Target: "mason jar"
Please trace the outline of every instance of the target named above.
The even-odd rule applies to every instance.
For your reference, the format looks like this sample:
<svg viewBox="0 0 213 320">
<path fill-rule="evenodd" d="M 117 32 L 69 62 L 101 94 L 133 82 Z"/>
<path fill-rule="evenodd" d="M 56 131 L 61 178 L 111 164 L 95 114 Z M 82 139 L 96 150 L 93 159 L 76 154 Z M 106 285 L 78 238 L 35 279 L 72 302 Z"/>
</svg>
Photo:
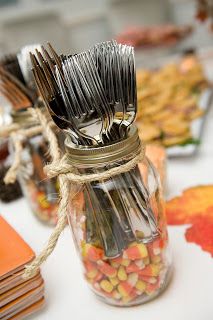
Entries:
<svg viewBox="0 0 213 320">
<path fill-rule="evenodd" d="M 71 187 L 68 218 L 77 250 L 82 262 L 84 276 L 90 287 L 97 297 L 109 304 L 120 306 L 130 306 L 144 303 L 158 296 L 168 284 L 171 273 L 171 258 L 168 243 L 168 238 L 164 206 L 159 177 L 154 167 L 146 156 L 142 161 L 132 169 L 104 180 L 98 180 L 79 186 Z M 140 153 L 141 145 L 136 128 L 132 126 L 126 139 L 108 146 L 100 147 L 78 147 L 72 144 L 70 138 L 66 139 L 65 143 L 68 160 L 78 174 L 102 173 L 112 168 L 119 170 L 119 166 L 128 162 Z"/>
<path fill-rule="evenodd" d="M 7 203 L 16 200 L 22 196 L 22 194 L 20 186 L 18 182 L 17 180 L 14 184 L 5 184 L 4 179 L 5 176 L 11 164 L 11 159 L 9 151 L 8 142 L 8 137 L 1 136 L 0 139 L 0 201 Z M 4 109 L 0 107 L 0 127 L 6 126 L 8 124 L 7 121 L 9 121 L 9 117 L 7 113 Z"/>
<path fill-rule="evenodd" d="M 44 172 L 43 168 L 47 163 L 51 161 L 48 144 L 41 133 L 24 140 L 24 148 L 22 153 L 21 166 L 18 175 L 18 180 L 20 183 L 23 193 L 27 200 L 32 211 L 38 219 L 45 223 L 53 225 L 57 223 L 58 197 L 58 183 L 56 178 L 48 179 Z M 22 128 L 25 129 L 32 127 L 33 123 L 35 126 L 35 121 L 32 117 L 29 111 L 20 111 L 12 114 L 13 122 L 16 123 L 21 124 Z"/>
</svg>

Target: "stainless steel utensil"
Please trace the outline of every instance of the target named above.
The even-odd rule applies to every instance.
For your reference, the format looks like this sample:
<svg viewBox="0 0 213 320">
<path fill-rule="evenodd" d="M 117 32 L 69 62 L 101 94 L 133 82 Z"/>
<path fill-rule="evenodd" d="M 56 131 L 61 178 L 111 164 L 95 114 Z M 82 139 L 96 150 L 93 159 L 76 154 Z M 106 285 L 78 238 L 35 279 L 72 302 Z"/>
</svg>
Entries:
<svg viewBox="0 0 213 320">
<path fill-rule="evenodd" d="M 35 79 L 41 94 L 50 112 L 53 119 L 60 128 L 67 131 L 72 137 L 73 143 L 86 146 L 99 146 L 113 143 L 125 138 L 131 125 L 135 118 L 137 110 L 137 103 L 134 56 L 133 48 L 117 44 L 114 40 L 97 45 L 92 49 L 76 55 L 59 57 L 50 45 L 49 52 L 42 46 L 42 52 L 36 51 L 38 59 L 32 54 L 31 57 Z M 137 176 L 129 172 L 120 175 L 108 180 L 115 186 L 116 193 L 112 193 L 107 189 L 106 182 L 98 181 L 86 185 L 86 189 L 91 198 L 93 209 L 91 218 L 93 222 L 89 227 L 88 240 L 95 233 L 91 226 L 100 226 L 100 240 L 107 256 L 112 257 L 120 254 L 127 241 L 138 241 L 149 242 L 159 235 L 156 219 L 149 204 L 148 192 L 138 170 L 136 170 Z M 108 222 L 113 219 L 117 221 L 117 233 L 113 232 L 112 225 Z M 143 230 L 138 230 L 138 225 L 143 226 Z M 116 207 L 119 202 L 119 211 Z M 107 170 L 110 165 L 106 165 Z M 140 236 L 137 231 L 141 231 Z M 96 170 L 86 171 L 91 172 Z"/>
</svg>

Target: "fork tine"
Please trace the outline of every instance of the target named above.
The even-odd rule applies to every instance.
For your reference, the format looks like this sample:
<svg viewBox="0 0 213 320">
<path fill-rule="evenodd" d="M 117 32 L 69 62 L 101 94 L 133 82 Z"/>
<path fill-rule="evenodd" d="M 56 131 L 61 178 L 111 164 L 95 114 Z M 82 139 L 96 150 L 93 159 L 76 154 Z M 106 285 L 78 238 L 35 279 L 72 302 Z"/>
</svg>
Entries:
<svg viewBox="0 0 213 320">
<path fill-rule="evenodd" d="M 52 95 L 55 95 L 58 91 L 58 87 L 56 83 L 53 75 L 52 74 L 50 69 L 48 69 L 47 65 L 44 60 L 42 55 L 38 50 L 36 51 L 38 58 L 38 59 L 43 70 L 45 76 L 50 88 L 51 88 Z"/>
<path fill-rule="evenodd" d="M 47 43 L 50 53 L 52 54 L 55 61 L 56 66 L 57 66 L 63 80 L 62 64 L 62 62 L 60 58 L 50 43 L 49 42 Z"/>
<path fill-rule="evenodd" d="M 72 63 L 70 58 L 67 59 L 69 60 L 64 61 L 63 66 L 62 66 L 65 78 L 65 79 L 69 93 L 70 99 L 72 99 L 72 107 L 73 105 L 72 111 L 74 115 L 74 117 L 80 118 L 82 112 L 83 115 L 83 112 L 80 107 L 74 84 L 75 79 L 74 81 L 75 74 L 73 77 L 72 72 Z"/>
<path fill-rule="evenodd" d="M 0 70 L 2 75 L 4 75 L 16 85 L 28 98 L 31 102 L 32 104 L 34 100 L 34 96 L 31 91 L 26 88 L 17 78 L 7 71 L 1 66 L 0 65 Z"/>
<path fill-rule="evenodd" d="M 12 101 L 14 105 L 14 106 L 18 104 L 20 105 L 20 108 L 28 107 L 32 105 L 31 101 L 29 99 L 20 89 L 12 80 L 7 77 L 7 73 L 1 72 L 5 70 L 2 70 L 1 68 L 0 73 L 1 83 L 1 87 L 4 88 L 4 94 L 6 97 L 6 91 L 7 93 L 7 99 L 10 94 L 11 96 L 10 101 Z M 16 104 L 15 102 L 16 100 Z"/>
<path fill-rule="evenodd" d="M 42 52 L 46 59 L 50 69 L 51 69 L 52 74 L 55 76 L 55 65 L 52 60 L 52 59 L 49 54 L 48 51 L 43 47 L 45 46 L 41 46 Z"/>
</svg>

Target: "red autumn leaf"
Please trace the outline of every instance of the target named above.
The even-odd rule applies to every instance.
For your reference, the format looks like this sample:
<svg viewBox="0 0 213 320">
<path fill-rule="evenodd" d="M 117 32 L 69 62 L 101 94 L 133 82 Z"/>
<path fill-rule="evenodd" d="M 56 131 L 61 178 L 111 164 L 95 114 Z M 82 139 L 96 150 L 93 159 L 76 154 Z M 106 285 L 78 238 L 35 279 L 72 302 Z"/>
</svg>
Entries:
<svg viewBox="0 0 213 320">
<path fill-rule="evenodd" d="M 195 243 L 200 246 L 203 250 L 209 252 L 213 257 L 213 221 L 207 217 L 203 217 L 201 218 L 197 218 L 197 219 L 186 231 L 185 236 L 187 241 Z"/>
<path fill-rule="evenodd" d="M 194 187 L 184 190 L 182 195 L 174 198 L 170 200 L 166 203 L 166 208 L 167 220 L 168 224 L 173 225 L 178 225 L 183 224 L 192 223 L 196 217 L 202 216 L 206 216 L 213 218 L 213 210 L 208 209 L 213 207 L 213 185 L 208 185 L 206 186 L 198 186 Z"/>
<path fill-rule="evenodd" d="M 166 212 L 169 225 L 192 224 L 186 231 L 185 236 L 187 241 L 195 243 L 201 247 L 205 251 L 209 252 L 213 257 L 213 185 L 209 185 L 205 186 L 201 186 L 190 188 L 184 191 L 182 195 L 174 198 L 167 202 L 166 207 Z"/>
</svg>

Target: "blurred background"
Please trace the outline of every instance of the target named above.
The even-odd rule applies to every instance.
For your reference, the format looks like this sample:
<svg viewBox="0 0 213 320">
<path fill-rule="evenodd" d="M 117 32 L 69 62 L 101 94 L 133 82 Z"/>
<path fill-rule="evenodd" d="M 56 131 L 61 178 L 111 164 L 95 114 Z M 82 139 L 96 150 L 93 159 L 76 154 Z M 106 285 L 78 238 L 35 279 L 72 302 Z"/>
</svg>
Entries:
<svg viewBox="0 0 213 320">
<path fill-rule="evenodd" d="M 0 0 L 0 54 L 2 55 L 8 52 L 14 52 L 24 45 L 32 43 L 44 43 L 51 41 L 59 52 L 72 53 L 86 49 L 95 43 L 116 37 L 120 33 L 130 27 L 156 25 L 171 23 L 177 25 L 193 25 L 194 31 L 190 36 L 169 48 L 155 51 L 155 55 L 181 51 L 183 48 L 210 46 L 213 40 L 212 34 L 208 31 L 206 25 L 202 25 L 195 20 L 196 10 L 196 1 L 192 0 L 102 0 L 92 0 L 88 1 L 78 0 L 63 0 L 59 1 L 53 0 Z M 136 57 L 137 61 L 142 58 L 146 58 L 147 52 L 139 50 Z"/>
</svg>

